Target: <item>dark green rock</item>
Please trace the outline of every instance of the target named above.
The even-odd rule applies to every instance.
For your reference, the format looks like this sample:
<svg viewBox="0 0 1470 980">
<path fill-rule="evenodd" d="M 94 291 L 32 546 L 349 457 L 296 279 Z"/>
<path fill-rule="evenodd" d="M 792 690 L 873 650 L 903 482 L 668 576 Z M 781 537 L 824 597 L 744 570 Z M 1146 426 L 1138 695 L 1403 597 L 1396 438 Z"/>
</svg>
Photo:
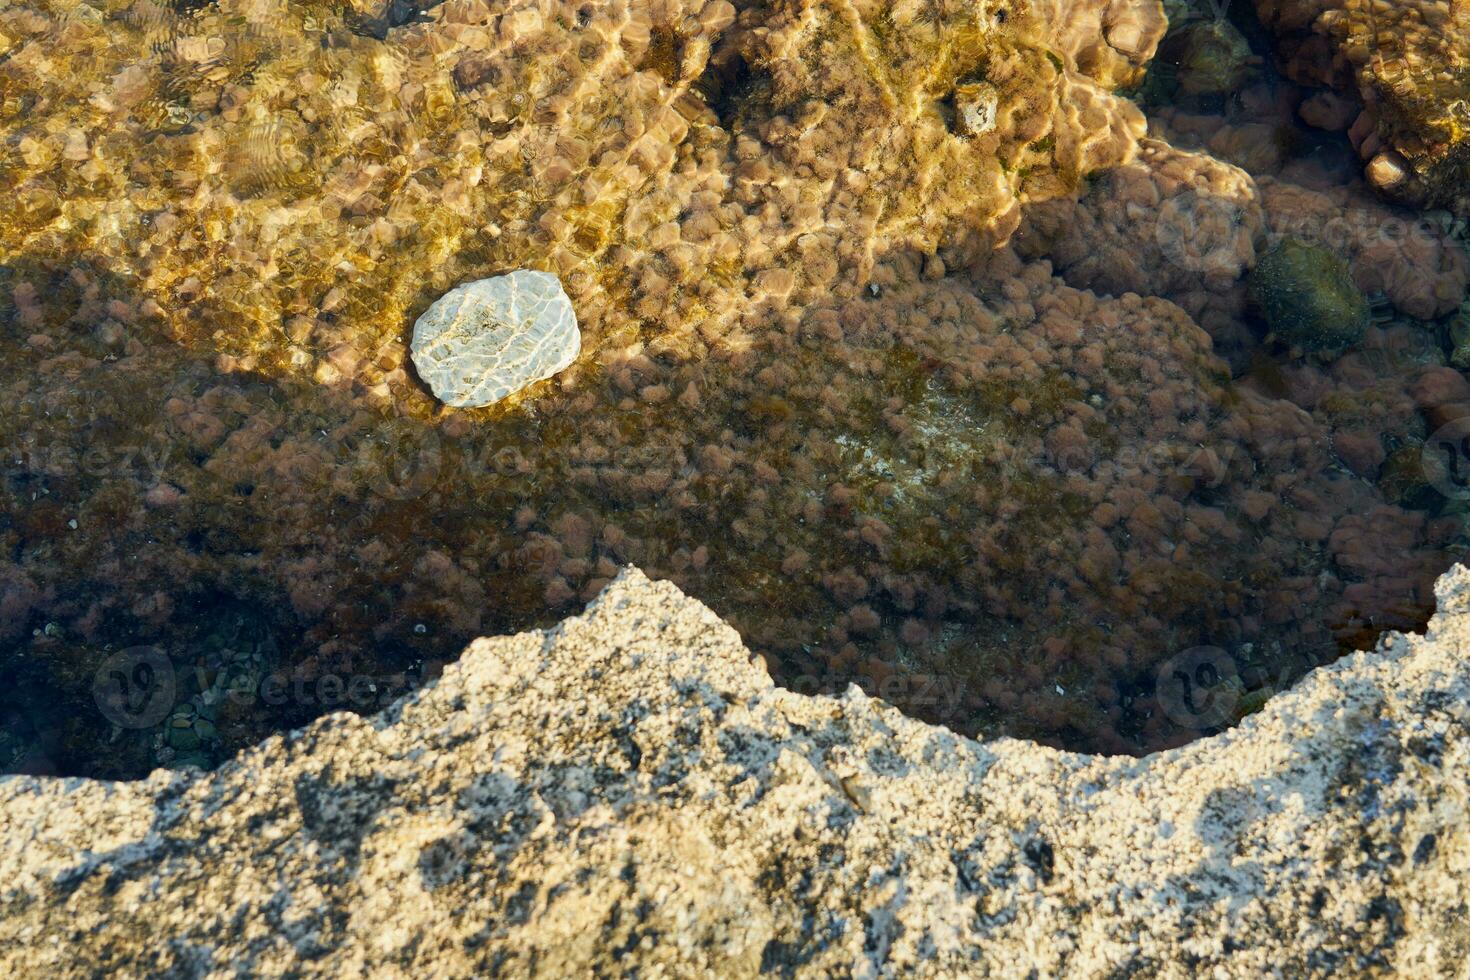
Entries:
<svg viewBox="0 0 1470 980">
<path fill-rule="evenodd" d="M 1353 281 L 1347 265 L 1336 253 L 1322 246 L 1305 244 L 1293 239 L 1285 239 L 1260 259 L 1250 274 L 1248 282 L 1251 300 L 1279 339 L 1309 351 L 1339 351 L 1361 340 L 1370 320 L 1369 304 Z"/>
</svg>

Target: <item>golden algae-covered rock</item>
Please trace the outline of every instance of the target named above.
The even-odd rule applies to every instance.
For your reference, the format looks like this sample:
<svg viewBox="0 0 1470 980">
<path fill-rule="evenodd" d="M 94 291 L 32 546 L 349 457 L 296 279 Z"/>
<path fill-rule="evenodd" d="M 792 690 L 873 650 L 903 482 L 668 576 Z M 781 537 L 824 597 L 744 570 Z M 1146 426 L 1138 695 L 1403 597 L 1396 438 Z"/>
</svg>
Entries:
<svg viewBox="0 0 1470 980">
<path fill-rule="evenodd" d="M 1363 108 L 1349 134 L 1366 164 L 1366 178 L 1390 197 L 1420 206 L 1449 208 L 1462 217 L 1470 215 L 1470 52 L 1470 4 L 1432 0 L 1388 3 L 1381 0 L 1256 0 L 1262 20 L 1281 36 L 1280 59 L 1288 76 L 1305 84 L 1327 85 L 1357 94 Z"/>
<path fill-rule="evenodd" d="M 499 268 L 538 267 L 562 276 L 583 317 L 590 348 L 606 354 L 642 330 L 641 298 L 661 307 L 660 335 L 681 336 L 693 322 L 721 324 L 737 304 L 789 277 L 787 293 L 859 288 L 875 252 L 900 244 L 932 248 L 944 237 L 1013 225 L 1016 199 L 1068 192 L 1081 174 L 1127 158 L 1142 117 L 1101 88 L 1144 62 L 1163 21 L 1129 13 L 1126 52 L 1077 53 L 1077 27 L 1016 5 L 955 8 L 936 18 L 904 3 L 781 3 L 737 11 L 729 2 L 490 5 L 454 0 L 377 40 L 356 11 L 323 4 L 238 0 L 183 9 L 141 0 L 95 5 L 41 0 L 0 11 L 9 51 L 0 72 L 0 124 L 12 192 L 0 206 L 8 249 L 32 255 L 85 255 L 108 274 L 134 282 L 182 342 L 264 372 L 351 381 L 420 412 L 431 407 L 401 371 L 405 325 L 436 293 Z M 953 123 L 955 89 L 981 81 L 995 88 L 995 126 L 972 139 Z M 657 282 L 679 294 L 666 309 Z"/>
</svg>

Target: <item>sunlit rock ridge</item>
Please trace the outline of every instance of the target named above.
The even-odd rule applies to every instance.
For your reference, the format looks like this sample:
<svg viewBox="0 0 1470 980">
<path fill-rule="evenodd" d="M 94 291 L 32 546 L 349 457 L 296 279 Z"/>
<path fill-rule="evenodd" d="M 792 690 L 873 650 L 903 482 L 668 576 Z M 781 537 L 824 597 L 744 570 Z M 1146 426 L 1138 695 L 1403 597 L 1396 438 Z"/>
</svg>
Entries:
<svg viewBox="0 0 1470 980">
<path fill-rule="evenodd" d="M 1232 731 L 1142 760 L 1069 754 L 1012 739 L 978 743 L 914 720 L 853 688 L 840 698 L 805 696 L 776 687 L 733 630 L 674 587 L 625 570 L 585 612 L 548 631 L 477 641 L 439 681 L 373 718 L 339 713 L 250 750 L 212 774 L 161 771 L 135 784 L 15 777 L 0 782 L 0 962 L 17 976 L 208 975 L 241 969 L 254 976 L 431 975 L 608 975 L 977 976 L 1461 976 L 1470 946 L 1463 885 L 1470 863 L 1470 658 L 1470 571 L 1457 567 L 1439 582 L 1440 610 L 1425 636 L 1387 636 L 1379 649 L 1321 668 Z"/>
</svg>

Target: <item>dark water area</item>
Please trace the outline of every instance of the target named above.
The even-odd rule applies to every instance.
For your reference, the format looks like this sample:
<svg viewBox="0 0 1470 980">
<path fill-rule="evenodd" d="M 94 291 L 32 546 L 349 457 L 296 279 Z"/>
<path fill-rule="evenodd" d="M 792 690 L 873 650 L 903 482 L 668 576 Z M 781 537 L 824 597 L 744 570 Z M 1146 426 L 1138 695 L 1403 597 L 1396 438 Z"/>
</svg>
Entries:
<svg viewBox="0 0 1470 980">
<path fill-rule="evenodd" d="M 871 28 L 886 69 L 868 68 L 836 25 L 801 33 L 779 63 L 758 39 L 763 9 L 697 3 L 677 17 L 623 4 L 498 16 L 475 4 L 355 6 L 136 3 L 7 7 L 0 118 L 15 188 L 0 208 L 0 771 L 136 778 L 159 766 L 215 766 L 254 742 L 334 710 L 372 712 L 435 678 L 473 637 L 548 626 L 580 610 L 627 563 L 674 583 L 727 619 L 788 688 L 835 695 L 852 682 L 918 716 L 975 736 L 1013 735 L 1076 750 L 1141 755 L 1228 729 L 1315 666 L 1429 620 L 1433 581 L 1470 547 L 1470 234 L 1450 212 L 1391 204 L 1365 182 L 1352 95 L 1291 82 L 1252 8 L 1169 8 L 1173 24 L 1149 70 L 1122 58 L 1080 74 L 1067 36 L 1027 23 L 899 28 L 888 11 Z M 558 273 L 582 326 L 582 354 L 568 370 L 488 409 L 448 409 L 433 398 L 408 354 L 413 321 L 450 286 L 522 267 Z"/>
</svg>

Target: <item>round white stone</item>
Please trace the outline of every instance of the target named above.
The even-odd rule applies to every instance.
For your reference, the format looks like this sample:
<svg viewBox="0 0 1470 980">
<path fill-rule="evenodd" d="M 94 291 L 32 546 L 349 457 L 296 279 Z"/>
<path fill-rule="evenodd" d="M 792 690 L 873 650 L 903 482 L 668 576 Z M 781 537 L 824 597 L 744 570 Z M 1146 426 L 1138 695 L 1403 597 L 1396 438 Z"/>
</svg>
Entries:
<svg viewBox="0 0 1470 980">
<path fill-rule="evenodd" d="M 580 350 L 580 334 L 572 305 L 555 274 L 521 270 L 461 285 L 437 300 L 415 323 L 411 344 L 412 359 L 420 375 L 440 400 L 454 407 L 480 407 L 490 405 L 537 381 L 548 378 L 572 364 Z"/>
</svg>

